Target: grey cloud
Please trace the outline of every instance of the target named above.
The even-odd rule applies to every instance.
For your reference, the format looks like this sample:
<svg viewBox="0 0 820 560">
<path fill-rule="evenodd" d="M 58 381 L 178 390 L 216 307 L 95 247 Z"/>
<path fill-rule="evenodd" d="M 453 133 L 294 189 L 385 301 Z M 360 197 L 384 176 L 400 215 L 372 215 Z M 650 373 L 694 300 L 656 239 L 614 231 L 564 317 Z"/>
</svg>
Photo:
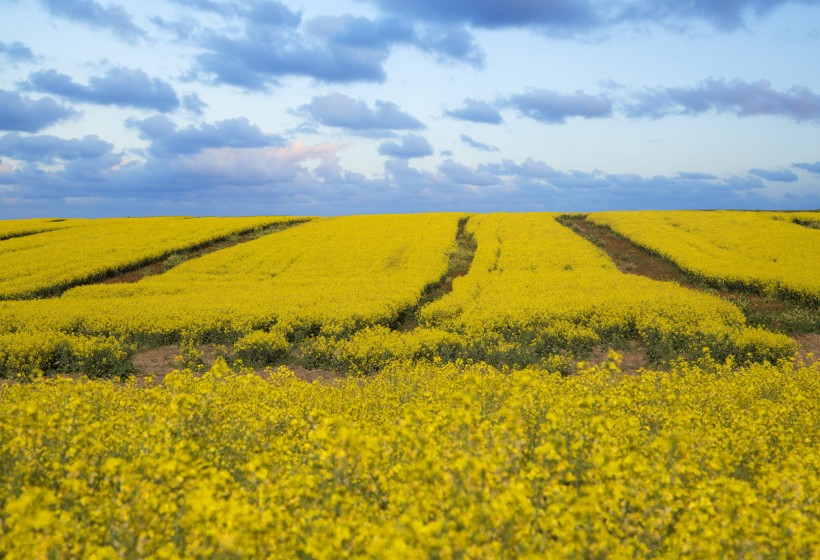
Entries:
<svg viewBox="0 0 820 560">
<path fill-rule="evenodd" d="M 774 90 L 768 81 L 746 82 L 739 80 L 730 81 L 709 79 L 698 86 L 689 88 L 659 88 L 633 94 L 634 101 L 626 107 L 627 114 L 632 117 L 660 118 L 670 115 L 695 115 L 710 111 L 734 113 L 739 116 L 772 115 L 785 116 L 798 121 L 811 120 L 820 120 L 820 96 L 804 87 L 797 86 L 785 91 Z"/>
<path fill-rule="evenodd" d="M 802 209 L 820 206 L 820 194 L 768 195 L 764 182 L 755 176 L 741 175 L 718 179 L 687 171 L 673 176 L 646 177 L 634 174 L 609 174 L 574 170 L 560 171 L 540 160 L 517 162 L 510 160 L 473 167 L 447 159 L 435 172 L 413 168 L 407 160 L 389 159 L 384 163 L 384 177 L 369 179 L 340 167 L 331 147 L 300 148 L 295 152 L 290 147 L 283 151 L 254 148 L 226 150 L 219 154 L 180 153 L 130 162 L 120 161 L 115 154 L 69 160 L 52 169 L 26 165 L 13 169 L 3 162 L 4 205 L 0 207 L 0 218 L 34 215 L 117 215 L 127 206 L 129 214 L 187 213 L 198 214 L 213 213 L 214 207 L 227 214 L 255 214 L 261 206 L 273 208 L 279 213 L 320 215 L 377 212 L 449 210 L 475 212 L 537 210 L 585 212 L 618 209 L 742 208 L 759 209 Z M 63 154 L 94 153 L 66 149 L 73 144 L 60 144 Z M 303 166 L 302 161 L 320 159 L 320 165 Z M 78 210 L 70 201 L 86 201 L 88 205 Z M 177 130 L 156 122 L 156 130 Z"/>
<path fill-rule="evenodd" d="M 677 176 L 683 179 L 697 181 L 718 179 L 715 175 L 711 174 L 695 172 L 679 172 Z"/>
<path fill-rule="evenodd" d="M 52 163 L 56 160 L 71 160 L 100 158 L 111 153 L 114 145 L 101 140 L 97 135 L 86 136 L 81 139 L 62 139 L 49 135 L 38 135 L 24 136 L 14 132 L 0 137 L 0 154 L 19 160 L 31 162 L 46 163 Z"/>
<path fill-rule="evenodd" d="M 515 108 L 523 115 L 547 124 L 564 124 L 569 117 L 597 118 L 608 117 L 612 115 L 612 100 L 604 95 L 594 96 L 579 90 L 571 94 L 562 94 L 554 91 L 542 89 L 532 89 L 524 93 L 511 96 L 507 102 L 511 106 Z"/>
<path fill-rule="evenodd" d="M 467 25 L 486 28 L 526 27 L 557 36 L 576 36 L 620 25 L 640 25 L 653 24 L 678 28 L 702 21 L 722 31 L 731 31 L 743 27 L 751 16 L 763 18 L 779 7 L 790 4 L 817 5 L 816 0 L 742 0 L 720 1 L 696 0 L 692 1 L 666 0 L 608 2 L 600 0 L 559 0 L 543 1 L 521 0 L 418 0 L 411 2 L 404 0 L 369 0 L 386 12 L 424 21 L 455 25 Z"/>
<path fill-rule="evenodd" d="M 487 152 L 495 152 L 500 151 L 498 147 L 490 145 L 477 141 L 468 135 L 462 134 L 460 138 L 462 142 L 477 150 Z"/>
<path fill-rule="evenodd" d="M 813 163 L 794 163 L 793 167 L 807 171 L 814 174 L 820 175 L 820 161 Z"/>
<path fill-rule="evenodd" d="M 757 168 L 748 170 L 750 174 L 763 179 L 776 182 L 786 182 L 788 183 L 795 182 L 800 178 L 794 173 L 786 169 L 773 170 L 755 169 Z"/>
<path fill-rule="evenodd" d="M 190 126 L 179 130 L 175 123 L 165 116 L 158 115 L 141 120 L 131 120 L 127 122 L 128 126 L 139 131 L 140 137 L 150 142 L 149 152 L 155 156 L 163 158 L 184 154 L 195 154 L 207 148 L 256 148 L 274 146 L 280 146 L 285 143 L 280 136 L 273 134 L 265 134 L 257 126 L 252 124 L 244 117 L 220 121 L 213 124 L 204 123 L 197 127 Z"/>
<path fill-rule="evenodd" d="M 598 18 L 588 0 L 555 0 L 547 1 L 517 0 L 458 0 L 452 1 L 430 0 L 418 0 L 411 2 L 404 0 L 372 0 L 385 11 L 424 20 L 449 24 L 467 24 L 484 28 L 525 27 L 586 29 L 596 24 Z"/>
<path fill-rule="evenodd" d="M 251 2 L 248 9 L 237 9 L 231 14 L 242 25 L 239 32 L 206 32 L 199 42 L 205 51 L 198 58 L 194 75 L 203 75 L 213 81 L 252 90 L 262 90 L 278 85 L 281 79 L 288 76 L 308 77 L 327 83 L 382 82 L 386 79 L 384 65 L 394 47 L 405 45 L 414 47 L 447 60 L 454 60 L 478 66 L 483 64 L 484 55 L 466 29 L 431 26 L 417 28 L 413 23 L 397 17 L 374 19 L 346 14 L 321 16 L 303 22 L 301 16 L 277 2 Z"/>
<path fill-rule="evenodd" d="M 15 41 L 11 43 L 6 43 L 0 40 L 0 54 L 10 61 L 13 62 L 30 62 L 34 61 L 36 57 L 31 49 L 19 41 Z"/>
<path fill-rule="evenodd" d="M 385 142 L 380 145 L 378 151 L 381 155 L 403 159 L 408 159 L 428 156 L 433 154 L 433 148 L 424 137 L 412 134 L 408 134 L 401 137 L 399 142 Z"/>
<path fill-rule="evenodd" d="M 496 107 L 488 102 L 466 98 L 461 108 L 445 111 L 446 115 L 457 119 L 479 123 L 494 124 L 501 124 L 504 120 Z"/>
<path fill-rule="evenodd" d="M 375 101 L 375 108 L 371 109 L 364 101 L 356 100 L 341 93 L 334 93 L 324 96 L 316 97 L 308 104 L 300 107 L 300 111 L 322 125 L 346 129 L 356 132 L 372 135 L 389 135 L 395 130 L 416 130 L 423 129 L 424 125 L 416 118 L 400 110 L 398 106 L 391 102 L 380 100 Z"/>
<path fill-rule="evenodd" d="M 105 105 L 151 109 L 163 112 L 173 111 L 180 106 L 180 102 L 173 88 L 166 82 L 157 78 L 151 78 L 142 70 L 117 67 L 110 70 L 104 75 L 90 78 L 88 85 L 83 85 L 73 81 L 71 77 L 51 69 L 33 73 L 25 84 L 27 88 L 52 94 L 76 101 Z"/>
<path fill-rule="evenodd" d="M 104 7 L 99 3 L 93 0 L 40 0 L 41 4 L 48 10 L 51 15 L 86 24 L 90 27 L 109 30 L 116 36 L 130 42 L 134 42 L 145 35 L 144 31 L 135 24 L 130 14 L 120 5 L 111 5 Z"/>
<path fill-rule="evenodd" d="M 182 101 L 182 105 L 185 109 L 187 111 L 195 115 L 200 116 L 203 114 L 204 110 L 208 105 L 195 93 L 184 95 Z"/>
<path fill-rule="evenodd" d="M 36 132 L 60 121 L 79 115 L 73 109 L 62 106 L 49 96 L 35 100 L 24 96 L 16 92 L 0 89 L 0 130 L 13 131 Z"/>
<path fill-rule="evenodd" d="M 475 170 L 449 159 L 441 163 L 438 168 L 441 173 L 451 181 L 459 184 L 481 186 L 485 186 L 498 184 L 500 180 L 496 175 L 480 170 Z"/>
</svg>

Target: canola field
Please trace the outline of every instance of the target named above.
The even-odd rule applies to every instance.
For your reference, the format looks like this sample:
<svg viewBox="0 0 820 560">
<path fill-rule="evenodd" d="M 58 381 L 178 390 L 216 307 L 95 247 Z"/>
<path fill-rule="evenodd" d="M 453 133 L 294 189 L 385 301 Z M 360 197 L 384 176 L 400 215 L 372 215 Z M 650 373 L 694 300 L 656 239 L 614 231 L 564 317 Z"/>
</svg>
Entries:
<svg viewBox="0 0 820 560">
<path fill-rule="evenodd" d="M 685 271 L 720 287 L 737 286 L 753 289 L 762 293 L 790 297 L 817 305 L 820 301 L 820 234 L 818 213 L 737 212 L 723 211 L 708 212 L 686 211 L 664 212 L 609 212 L 590 215 L 590 220 L 594 223 L 607 226 L 636 243 L 669 259 Z"/>
<path fill-rule="evenodd" d="M 0 558 L 358 557 L 817 558 L 820 551 L 820 362 L 798 357 L 798 340 L 750 323 L 734 301 L 720 294 L 621 272 L 606 253 L 556 220 L 560 214 L 442 214 L 318 217 L 0 221 L 0 255 L 8 256 L 7 289 L 0 304 Z M 820 252 L 816 213 L 644 212 L 591 214 L 586 216 L 686 268 L 686 255 L 701 249 L 702 276 L 725 287 L 760 291 L 775 308 L 781 299 L 816 317 L 820 275 L 797 274 L 796 256 L 801 250 L 807 269 Z M 255 238 L 197 257 L 135 282 L 107 284 L 97 282 L 181 248 L 203 245 L 246 230 L 265 230 Z M 141 353 L 165 348 L 179 352 L 177 371 L 137 371 L 134 364 Z M 619 352 L 643 355 L 643 369 L 621 371 Z M 318 367 L 335 381 L 306 383 L 295 372 Z M 731 254 L 731 272 L 706 265 Z M 210 369 L 202 360 L 206 346 L 219 357 Z M 648 235 L 651 222 L 662 237 Z"/>
<path fill-rule="evenodd" d="M 275 218 L 125 218 L 113 219 L 56 222 L 57 228 L 44 231 L 17 229 L 18 238 L 6 239 L 0 246 L 0 258 L 4 264 L 0 271 L 0 299 L 16 299 L 52 293 L 121 270 L 132 268 L 179 250 L 192 248 L 234 234 L 261 228 L 282 220 Z"/>
</svg>

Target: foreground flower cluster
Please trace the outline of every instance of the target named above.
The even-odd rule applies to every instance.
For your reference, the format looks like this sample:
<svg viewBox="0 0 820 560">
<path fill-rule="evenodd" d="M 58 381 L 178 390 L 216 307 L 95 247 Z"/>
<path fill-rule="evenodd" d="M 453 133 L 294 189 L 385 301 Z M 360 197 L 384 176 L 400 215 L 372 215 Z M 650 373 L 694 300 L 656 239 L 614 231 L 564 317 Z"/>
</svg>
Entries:
<svg viewBox="0 0 820 560">
<path fill-rule="evenodd" d="M 371 379 L 307 384 L 283 369 L 268 378 L 231 372 L 222 361 L 202 377 L 178 371 L 157 386 L 59 378 L 0 386 L 0 554 L 5 559 L 50 557 L 157 558 L 207 557 L 408 558 L 454 557 L 677 558 L 816 558 L 820 550 L 820 367 L 790 364 L 718 365 L 705 358 L 699 365 L 680 363 L 670 372 L 624 376 L 614 355 L 608 363 L 567 378 L 536 369 L 502 372 L 485 365 L 395 365 Z"/>
</svg>

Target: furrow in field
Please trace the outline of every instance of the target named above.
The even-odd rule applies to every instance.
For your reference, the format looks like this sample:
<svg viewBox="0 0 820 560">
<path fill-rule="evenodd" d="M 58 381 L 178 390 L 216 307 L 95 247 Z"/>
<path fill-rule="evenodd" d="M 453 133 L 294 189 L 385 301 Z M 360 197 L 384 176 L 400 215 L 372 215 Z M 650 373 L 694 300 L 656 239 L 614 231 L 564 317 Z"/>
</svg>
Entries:
<svg viewBox="0 0 820 560">
<path fill-rule="evenodd" d="M 791 301 L 762 296 L 740 287 L 731 285 L 718 288 L 683 270 L 673 261 L 636 243 L 607 226 L 591 222 L 583 214 L 561 215 L 557 221 L 602 249 L 622 272 L 648 277 L 657 280 L 674 282 L 692 289 L 716 295 L 737 305 L 744 314 L 749 324 L 761 326 L 793 336 L 820 333 L 820 314 L 817 310 Z"/>
<path fill-rule="evenodd" d="M 464 217 L 459 220 L 455 241 L 456 245 L 455 249 L 449 256 L 448 270 L 444 276 L 436 283 L 427 286 L 421 296 L 416 305 L 402 313 L 395 323 L 394 330 L 407 331 L 418 327 L 419 318 L 418 313 L 422 307 L 447 295 L 453 290 L 453 281 L 457 278 L 467 274 L 473 261 L 477 247 L 473 234 L 467 232 L 466 228 L 469 217 Z"/>
<path fill-rule="evenodd" d="M 227 249 L 259 238 L 263 236 L 278 232 L 303 223 L 310 220 L 299 219 L 287 222 L 275 223 L 260 229 L 241 232 L 180 251 L 172 252 L 164 257 L 160 257 L 137 268 L 116 273 L 112 276 L 92 283 L 112 284 L 125 283 L 135 283 L 145 277 L 154 276 L 165 273 L 183 262 L 192 260 L 217 251 Z"/>
<path fill-rule="evenodd" d="M 68 221 L 68 226 L 34 235 L 9 239 L 0 243 L 0 259 L 5 264 L 0 273 L 0 300 L 38 299 L 61 295 L 71 288 L 100 282 L 167 259 L 174 254 L 177 262 L 181 262 L 180 254 L 225 241 L 236 235 L 241 235 L 280 224 L 305 221 L 287 217 L 213 218 L 159 217 L 155 218 L 132 218 Z"/>
</svg>

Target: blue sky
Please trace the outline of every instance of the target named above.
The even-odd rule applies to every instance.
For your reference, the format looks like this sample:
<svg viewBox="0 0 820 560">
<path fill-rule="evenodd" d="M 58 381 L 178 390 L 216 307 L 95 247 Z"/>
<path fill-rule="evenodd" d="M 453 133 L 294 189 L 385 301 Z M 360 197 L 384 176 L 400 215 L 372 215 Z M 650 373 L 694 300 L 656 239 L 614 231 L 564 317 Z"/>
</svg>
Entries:
<svg viewBox="0 0 820 560">
<path fill-rule="evenodd" d="M 168 215 L 338 214 L 435 211 L 580 211 L 697 208 L 817 209 L 820 201 L 820 0 L 312 0 L 308 2 L 261 0 L 0 0 L 0 217 Z"/>
</svg>

